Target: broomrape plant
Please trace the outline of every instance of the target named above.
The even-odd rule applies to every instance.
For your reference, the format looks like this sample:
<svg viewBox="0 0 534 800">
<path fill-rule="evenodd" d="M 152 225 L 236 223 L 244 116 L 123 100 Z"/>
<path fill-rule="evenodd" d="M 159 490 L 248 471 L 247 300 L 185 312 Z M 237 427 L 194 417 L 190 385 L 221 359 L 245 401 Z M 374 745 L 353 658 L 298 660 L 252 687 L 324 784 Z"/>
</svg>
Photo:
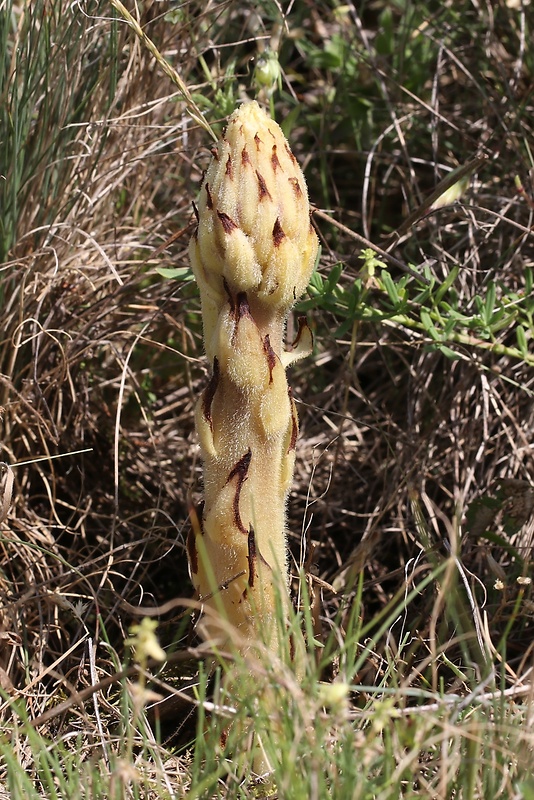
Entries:
<svg viewBox="0 0 534 800">
<path fill-rule="evenodd" d="M 217 646 L 233 648 L 245 655 L 260 641 L 275 653 L 281 653 L 280 626 L 276 618 L 281 604 L 287 617 L 289 601 L 286 535 L 286 502 L 293 475 L 298 424 L 296 408 L 286 378 L 286 366 L 310 351 L 311 333 L 303 321 L 292 349 L 285 352 L 283 341 L 287 314 L 308 284 L 318 252 L 318 241 L 310 222 L 310 212 L 305 179 L 279 126 L 254 102 L 243 105 L 231 115 L 225 134 L 215 149 L 202 184 L 198 208 L 198 226 L 190 245 L 191 263 L 200 291 L 206 353 L 211 367 L 211 377 L 197 405 L 196 418 L 204 468 L 204 501 L 201 517 L 192 527 L 188 542 L 190 573 L 205 612 L 202 624 L 203 637 Z"/>
</svg>

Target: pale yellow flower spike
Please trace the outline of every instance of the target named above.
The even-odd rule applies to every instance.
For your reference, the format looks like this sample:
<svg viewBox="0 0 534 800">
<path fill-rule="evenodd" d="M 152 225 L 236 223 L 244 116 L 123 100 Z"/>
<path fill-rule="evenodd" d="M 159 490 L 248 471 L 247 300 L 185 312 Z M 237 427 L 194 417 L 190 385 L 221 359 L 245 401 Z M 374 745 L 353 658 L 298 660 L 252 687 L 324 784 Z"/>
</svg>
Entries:
<svg viewBox="0 0 534 800">
<path fill-rule="evenodd" d="M 289 310 L 306 288 L 316 260 L 319 243 L 310 222 L 310 210 L 304 176 L 279 126 L 254 102 L 243 105 L 231 115 L 224 137 L 215 150 L 201 188 L 198 209 L 198 228 L 190 243 L 191 264 L 200 290 L 206 351 L 213 374 L 197 405 L 196 420 L 203 459 L 205 499 L 201 521 L 189 536 L 188 551 L 192 580 L 206 611 L 202 626 L 204 636 L 222 647 L 236 646 L 244 654 L 259 641 L 278 651 L 280 633 L 275 621 L 277 591 L 284 607 L 289 608 L 286 543 L 286 502 L 292 479 L 298 426 L 297 412 L 286 380 L 285 367 L 293 354 L 283 352 L 284 327 Z M 312 337 L 303 325 L 299 339 L 309 345 Z"/>
</svg>

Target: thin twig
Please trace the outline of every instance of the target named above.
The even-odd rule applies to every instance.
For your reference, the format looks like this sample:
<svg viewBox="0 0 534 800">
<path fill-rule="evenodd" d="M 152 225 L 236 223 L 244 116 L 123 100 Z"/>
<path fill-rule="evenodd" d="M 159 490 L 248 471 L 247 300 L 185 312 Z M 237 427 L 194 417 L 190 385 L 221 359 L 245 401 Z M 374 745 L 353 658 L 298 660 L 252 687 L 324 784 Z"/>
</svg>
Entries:
<svg viewBox="0 0 534 800">
<path fill-rule="evenodd" d="M 451 171 L 424 200 L 402 223 L 389 237 L 386 244 L 388 248 L 392 247 L 397 243 L 401 236 L 406 233 L 430 210 L 439 198 L 453 186 L 466 178 L 482 165 L 488 161 L 488 157 L 482 154 Z"/>
<path fill-rule="evenodd" d="M 3 522 L 7 517 L 11 504 L 14 481 L 14 474 L 10 466 L 5 462 L 0 462 L 0 522 Z"/>
<path fill-rule="evenodd" d="M 93 695 L 93 701 L 96 723 L 100 738 L 105 761 L 107 766 L 109 766 L 109 758 L 100 715 L 98 701 L 98 694 L 96 691 Z M 93 647 L 93 641 L 91 637 L 88 637 L 88 643 L 89 663 L 90 667 L 91 683 L 94 685 L 98 684 L 95 660 L 95 653 Z"/>
<path fill-rule="evenodd" d="M 507 698 L 516 698 L 534 694 L 534 684 L 530 683 L 519 686 L 512 686 L 507 689 L 484 693 L 479 695 L 473 693 L 464 698 L 456 694 L 446 695 L 440 698 L 437 702 L 424 705 L 418 705 L 397 709 L 395 713 L 401 716 L 406 716 L 428 712 L 436 712 L 441 710 L 445 707 L 451 707 L 458 703 L 464 707 L 471 702 L 476 702 L 481 704 Z M 405 694 L 401 689 L 393 689 L 389 692 L 385 692 L 383 687 L 355 686 L 350 688 L 356 692 L 374 693 L 378 695 Z M 362 711 L 354 711 L 350 713 L 350 719 L 365 719 L 369 716 L 368 712 Z M 416 691 L 405 693 L 417 695 Z"/>
<path fill-rule="evenodd" d="M 191 95 L 187 86 L 176 71 L 162 55 L 156 46 L 143 30 L 137 21 L 119 0 L 111 0 L 111 4 L 116 9 L 143 44 L 148 49 L 164 72 L 179 90 L 185 101 L 187 110 L 191 118 L 209 133 L 214 140 L 219 141 L 216 135 Z"/>
<path fill-rule="evenodd" d="M 386 260 L 403 271 L 408 273 L 422 283 L 429 285 L 430 281 L 424 276 L 414 270 L 409 266 L 381 248 L 366 238 L 339 222 L 323 211 L 315 207 L 312 212 L 314 216 L 318 217 L 328 222 L 352 238 L 374 251 Z"/>
</svg>

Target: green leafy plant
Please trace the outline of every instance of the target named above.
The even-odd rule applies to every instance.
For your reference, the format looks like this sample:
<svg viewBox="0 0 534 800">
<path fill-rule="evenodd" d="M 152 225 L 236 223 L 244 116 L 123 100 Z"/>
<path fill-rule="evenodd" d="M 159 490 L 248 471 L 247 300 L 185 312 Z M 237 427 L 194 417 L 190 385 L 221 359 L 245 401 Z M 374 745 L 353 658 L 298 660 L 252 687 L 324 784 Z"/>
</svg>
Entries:
<svg viewBox="0 0 534 800">
<path fill-rule="evenodd" d="M 532 268 L 526 268 L 524 275 L 524 288 L 520 293 L 511 291 L 493 281 L 488 283 L 485 295 L 478 295 L 461 301 L 454 285 L 461 267 L 455 266 L 444 281 L 439 283 L 426 266 L 421 273 L 422 281 L 407 275 L 394 282 L 388 269 L 375 270 L 385 265 L 371 252 L 364 251 L 364 276 L 355 279 L 348 288 L 340 282 L 343 264 L 336 264 L 325 279 L 316 272 L 312 277 L 308 290 L 310 297 L 299 304 L 299 310 L 306 311 L 315 308 L 330 310 L 344 320 L 335 332 L 336 336 L 343 336 L 355 320 L 372 323 L 385 323 L 399 330 L 410 331 L 426 343 L 429 348 L 438 350 L 451 359 L 465 358 L 478 350 L 487 351 L 496 355 L 507 355 L 534 365 L 534 360 L 529 343 L 534 336 L 532 288 Z M 370 277 L 374 291 L 370 292 Z"/>
</svg>

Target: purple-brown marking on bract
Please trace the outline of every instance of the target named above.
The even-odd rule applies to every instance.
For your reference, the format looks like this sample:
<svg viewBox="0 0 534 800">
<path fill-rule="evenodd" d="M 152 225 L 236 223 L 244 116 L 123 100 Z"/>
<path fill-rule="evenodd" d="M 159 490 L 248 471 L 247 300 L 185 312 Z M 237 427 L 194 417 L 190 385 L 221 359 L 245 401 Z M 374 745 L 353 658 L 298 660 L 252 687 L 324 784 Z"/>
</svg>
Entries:
<svg viewBox="0 0 534 800">
<path fill-rule="evenodd" d="M 297 164 L 297 160 L 289 147 L 287 143 L 285 143 L 285 148 L 287 153 L 293 164 Z"/>
<path fill-rule="evenodd" d="M 206 182 L 204 187 L 206 192 L 206 206 L 208 210 L 212 210 L 213 208 L 213 202 L 211 192 L 209 186 L 210 185 Z"/>
<path fill-rule="evenodd" d="M 239 508 L 240 495 L 243 484 L 247 478 L 249 468 L 252 456 L 250 448 L 240 459 L 229 473 L 226 483 L 227 484 L 237 476 L 237 485 L 233 502 L 234 524 L 241 533 L 248 536 L 248 531 L 244 526 L 241 519 Z"/>
<path fill-rule="evenodd" d="M 211 410 L 212 403 L 219 383 L 220 373 L 218 358 L 215 355 L 213 365 L 213 370 L 208 383 L 202 397 L 202 412 L 205 419 L 209 424 L 213 433 L 213 428 Z"/>
<path fill-rule="evenodd" d="M 265 180 L 258 170 L 256 170 L 256 174 L 258 182 L 259 201 L 261 201 L 265 198 L 272 199 L 271 195 L 267 187 Z"/>
<path fill-rule="evenodd" d="M 287 179 L 291 185 L 294 191 L 296 197 L 301 197 L 303 193 L 299 182 L 297 178 L 295 177 L 291 177 Z"/>
<path fill-rule="evenodd" d="M 196 534 L 199 533 L 203 536 L 204 532 L 202 519 L 204 510 L 204 501 L 200 502 L 197 509 L 192 503 L 189 509 L 190 527 L 186 540 L 186 548 L 188 555 L 191 571 L 196 575 L 198 572 L 198 554 L 196 546 Z"/>
<path fill-rule="evenodd" d="M 251 589 L 254 585 L 254 581 L 256 576 L 256 543 L 254 530 L 251 524 L 248 534 L 248 552 L 247 557 L 249 573 L 248 580 L 248 585 Z"/>
<path fill-rule="evenodd" d="M 279 247 L 281 243 L 286 236 L 286 235 L 282 228 L 279 218 L 277 218 L 274 224 L 272 234 L 275 247 Z"/>
<path fill-rule="evenodd" d="M 210 149 L 211 154 L 216 161 L 219 161 L 219 152 L 217 148 L 215 147 L 214 147 Z"/>
<path fill-rule="evenodd" d="M 253 318 L 252 317 L 249 304 L 247 294 L 246 292 L 239 292 L 236 299 L 236 306 L 235 315 L 237 323 L 243 317 Z"/>
<path fill-rule="evenodd" d="M 272 166 L 275 173 L 277 169 L 282 169 L 280 162 L 277 155 L 277 146 L 276 144 L 272 146 L 271 162 Z"/>
<path fill-rule="evenodd" d="M 247 294 L 246 292 L 241 292 L 237 294 L 235 306 L 231 309 L 231 313 L 234 318 L 235 322 L 234 328 L 232 332 L 232 343 L 235 347 L 235 343 L 238 333 L 239 323 L 241 319 L 245 317 L 254 322 L 250 309 Z"/>
<path fill-rule="evenodd" d="M 266 334 L 263 340 L 263 350 L 266 355 L 270 376 L 269 383 L 272 384 L 273 380 L 273 370 L 276 365 L 276 354 L 270 343 L 270 338 L 269 334 Z"/>
<path fill-rule="evenodd" d="M 257 132 L 254 136 L 254 141 L 257 149 L 259 152 L 262 141 Z"/>
<path fill-rule="evenodd" d="M 290 654 L 290 661 L 293 662 L 295 661 L 296 651 L 294 636 L 291 632 L 289 636 Z"/>
<path fill-rule="evenodd" d="M 242 165 L 248 164 L 252 164 L 251 163 L 250 157 L 246 148 L 247 147 L 244 147 L 241 154 L 241 159 Z"/>
<path fill-rule="evenodd" d="M 192 574 L 197 575 L 198 573 L 198 556 L 195 539 L 196 539 L 195 534 L 192 528 L 190 528 L 187 535 L 186 542 L 186 548 L 190 567 Z"/>
<path fill-rule="evenodd" d="M 224 229 L 225 233 L 229 234 L 239 227 L 226 213 L 217 210 L 217 215 Z"/>
<path fill-rule="evenodd" d="M 232 162 L 231 155 L 228 155 L 228 159 L 227 160 L 225 169 L 225 173 L 231 181 L 232 179 L 233 181 L 233 166 Z"/>
<path fill-rule="evenodd" d="M 300 316 L 298 319 L 298 330 L 295 338 L 291 346 L 292 350 L 297 347 L 303 334 L 306 330 L 310 331 L 307 321 L 306 317 Z"/>
</svg>

